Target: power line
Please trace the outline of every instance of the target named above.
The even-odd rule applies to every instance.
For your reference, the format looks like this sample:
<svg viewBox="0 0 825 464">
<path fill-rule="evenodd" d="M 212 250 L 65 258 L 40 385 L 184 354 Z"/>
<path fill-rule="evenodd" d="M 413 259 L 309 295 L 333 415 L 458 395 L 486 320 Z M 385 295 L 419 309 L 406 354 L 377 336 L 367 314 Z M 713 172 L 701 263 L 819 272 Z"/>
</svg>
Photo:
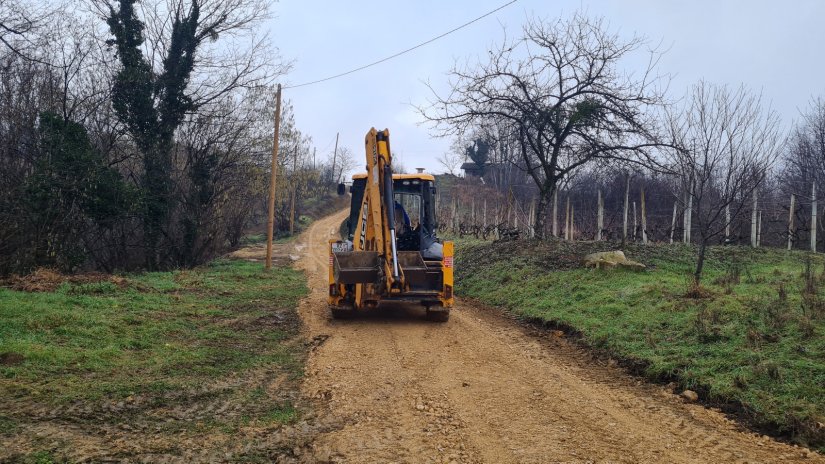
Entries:
<svg viewBox="0 0 825 464">
<path fill-rule="evenodd" d="M 348 75 L 368 68 L 382 63 L 422 47 L 453 33 L 470 25 L 505 8 L 510 5 L 517 2 L 519 0 L 512 0 L 488 12 L 447 32 L 399 52 L 376 61 L 345 72 L 320 79 L 290 86 L 284 86 L 283 89 L 290 89 L 307 86 L 327 81 Z"/>
</svg>

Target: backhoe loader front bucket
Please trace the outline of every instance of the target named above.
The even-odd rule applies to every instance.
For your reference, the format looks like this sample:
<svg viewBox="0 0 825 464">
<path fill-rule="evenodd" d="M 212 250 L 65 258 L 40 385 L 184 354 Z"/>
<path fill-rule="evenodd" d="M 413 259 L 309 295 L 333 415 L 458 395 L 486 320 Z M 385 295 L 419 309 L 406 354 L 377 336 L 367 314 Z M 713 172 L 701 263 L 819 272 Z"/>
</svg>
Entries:
<svg viewBox="0 0 825 464">
<path fill-rule="evenodd" d="M 333 273 L 335 281 L 340 284 L 355 284 L 376 283 L 378 280 L 380 261 L 378 252 L 372 251 L 351 251 L 347 252 L 339 252 L 333 253 L 334 259 L 334 268 Z"/>
<path fill-rule="evenodd" d="M 398 254 L 399 263 L 405 277 L 407 283 L 413 286 L 418 286 L 426 281 L 426 277 L 427 267 L 420 253 L 416 251 L 400 251 Z"/>
</svg>

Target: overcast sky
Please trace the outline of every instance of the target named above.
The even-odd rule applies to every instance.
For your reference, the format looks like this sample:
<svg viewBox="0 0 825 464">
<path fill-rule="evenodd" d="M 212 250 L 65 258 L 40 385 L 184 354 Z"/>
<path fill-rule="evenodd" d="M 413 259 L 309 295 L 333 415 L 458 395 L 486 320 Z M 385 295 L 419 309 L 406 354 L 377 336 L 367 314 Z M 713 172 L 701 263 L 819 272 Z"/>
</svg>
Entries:
<svg viewBox="0 0 825 464">
<path fill-rule="evenodd" d="M 521 0 L 470 26 L 398 58 L 354 74 L 315 85 L 285 90 L 284 98 L 293 102 L 298 127 L 313 138 L 320 158 L 332 152 L 336 132 L 340 132 L 340 145 L 352 149 L 359 164 L 363 159 L 363 138 L 370 127 L 391 129 L 392 147 L 407 168 L 424 167 L 430 172 L 444 171 L 436 159 L 450 148 L 451 140 L 436 138 L 411 104 L 423 104 L 431 94 L 423 82 L 429 82 L 437 89 L 447 89 L 447 72 L 456 60 L 475 60 L 503 38 L 503 27 L 514 37 L 528 16 L 548 18 L 568 17 L 577 10 L 605 17 L 622 36 L 643 35 L 654 45 L 661 42 L 668 51 L 660 62 L 659 72 L 673 74 L 669 93 L 676 98 L 699 79 L 734 85 L 743 84 L 760 93 L 780 113 L 786 125 L 791 125 L 812 96 L 825 95 L 825 28 L 820 26 L 825 15 L 825 2 L 817 0 L 795 1 L 670 1 L 652 0 L 592 1 Z M 273 6 L 275 17 L 269 24 L 272 36 L 285 60 L 294 60 L 294 67 L 282 84 L 298 84 L 346 71 L 395 53 L 447 31 L 504 4 L 507 0 L 417 1 L 340 1 L 282 0 Z"/>
</svg>

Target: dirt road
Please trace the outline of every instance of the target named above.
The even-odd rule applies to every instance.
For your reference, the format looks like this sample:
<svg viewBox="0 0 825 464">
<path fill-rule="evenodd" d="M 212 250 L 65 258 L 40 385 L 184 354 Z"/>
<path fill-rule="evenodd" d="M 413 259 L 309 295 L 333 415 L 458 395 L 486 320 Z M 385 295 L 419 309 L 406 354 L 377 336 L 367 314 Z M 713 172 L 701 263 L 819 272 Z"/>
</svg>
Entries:
<svg viewBox="0 0 825 464">
<path fill-rule="evenodd" d="M 447 324 L 425 322 L 422 309 L 396 306 L 355 320 L 331 320 L 325 302 L 328 257 L 325 242 L 335 234 L 344 215 L 340 213 L 316 222 L 304 235 L 297 250 L 303 254 L 300 263 L 307 272 L 312 292 L 299 309 L 310 336 L 319 343 L 309 360 L 302 393 L 320 403 L 321 409 L 346 424 L 339 430 L 325 434 L 314 444 L 314 460 L 341 462 L 483 462 L 487 463 L 628 462 L 710 463 L 715 462 L 825 462 L 821 455 L 745 431 L 716 411 L 686 403 L 663 387 L 644 384 L 613 367 L 598 365 L 562 338 L 532 334 L 501 314 L 459 302 Z"/>
</svg>

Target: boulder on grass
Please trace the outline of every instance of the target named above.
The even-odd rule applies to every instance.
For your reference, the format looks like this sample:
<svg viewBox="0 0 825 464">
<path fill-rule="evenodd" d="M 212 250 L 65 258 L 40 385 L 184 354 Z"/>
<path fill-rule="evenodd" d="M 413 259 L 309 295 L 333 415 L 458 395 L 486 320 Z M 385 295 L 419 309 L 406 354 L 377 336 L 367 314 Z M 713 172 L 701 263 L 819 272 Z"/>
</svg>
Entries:
<svg viewBox="0 0 825 464">
<path fill-rule="evenodd" d="M 583 258 L 582 262 L 585 267 L 592 267 L 598 269 L 606 268 L 609 269 L 617 267 L 638 271 L 644 270 L 646 266 L 638 262 L 628 260 L 623 252 L 619 250 L 613 251 L 601 252 L 589 254 Z"/>
</svg>

